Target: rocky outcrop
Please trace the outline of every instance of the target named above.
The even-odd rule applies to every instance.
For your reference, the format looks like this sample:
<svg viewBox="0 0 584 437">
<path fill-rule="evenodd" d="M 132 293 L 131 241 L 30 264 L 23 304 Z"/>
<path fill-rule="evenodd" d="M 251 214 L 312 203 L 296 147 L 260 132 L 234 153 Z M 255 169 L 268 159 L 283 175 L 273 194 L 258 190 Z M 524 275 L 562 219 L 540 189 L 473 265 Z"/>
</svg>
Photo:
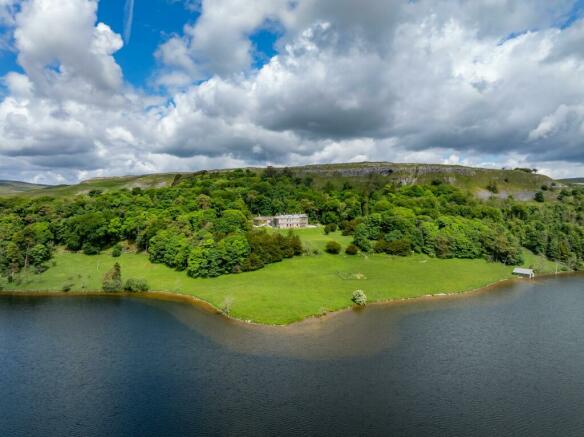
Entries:
<svg viewBox="0 0 584 437">
<path fill-rule="evenodd" d="M 386 178 L 388 182 L 404 185 L 421 184 L 429 184 L 436 181 L 459 186 L 478 192 L 485 189 L 489 184 L 498 185 L 500 190 L 504 190 L 510 195 L 516 195 L 522 198 L 533 197 L 532 193 L 540 190 L 542 185 L 551 186 L 553 181 L 546 176 L 514 170 L 478 168 L 467 167 L 456 165 L 422 164 L 401 164 L 382 162 L 368 162 L 364 163 L 315 165 L 291 168 L 292 172 L 298 175 L 309 175 L 321 178 L 346 178 L 367 179 L 373 176 Z"/>
<path fill-rule="evenodd" d="M 360 163 L 353 165 L 342 164 L 337 166 L 333 165 L 319 165 L 293 168 L 293 170 L 306 174 L 317 174 L 325 176 L 359 177 L 359 176 L 378 175 L 385 176 L 394 175 L 409 178 L 417 178 L 421 176 L 434 175 L 455 174 L 469 176 L 475 176 L 477 169 L 468 167 L 441 165 L 403 164 L 381 163 Z"/>
</svg>

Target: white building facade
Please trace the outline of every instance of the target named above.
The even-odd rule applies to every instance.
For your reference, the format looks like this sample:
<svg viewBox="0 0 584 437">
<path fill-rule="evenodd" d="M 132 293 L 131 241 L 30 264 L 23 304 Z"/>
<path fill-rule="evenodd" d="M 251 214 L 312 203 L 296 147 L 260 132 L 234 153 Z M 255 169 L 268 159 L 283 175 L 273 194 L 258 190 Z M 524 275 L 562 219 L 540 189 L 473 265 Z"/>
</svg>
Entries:
<svg viewBox="0 0 584 437">
<path fill-rule="evenodd" d="M 285 229 L 304 228 L 308 226 L 308 216 L 305 214 L 285 214 L 287 215 L 267 216 L 263 216 L 255 217 L 253 221 L 255 227 L 271 227 L 281 229 Z"/>
</svg>

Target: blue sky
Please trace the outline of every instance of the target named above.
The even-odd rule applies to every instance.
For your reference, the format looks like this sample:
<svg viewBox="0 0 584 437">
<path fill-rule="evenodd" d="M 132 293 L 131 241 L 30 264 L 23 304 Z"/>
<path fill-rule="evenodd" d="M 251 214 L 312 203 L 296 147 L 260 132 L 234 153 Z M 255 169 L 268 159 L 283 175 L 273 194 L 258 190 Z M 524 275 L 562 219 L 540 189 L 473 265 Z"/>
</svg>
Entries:
<svg viewBox="0 0 584 437">
<path fill-rule="evenodd" d="M 137 86 L 143 86 L 152 74 L 156 65 L 154 54 L 158 46 L 171 35 L 181 33 L 184 25 L 195 21 L 199 16 L 198 12 L 188 11 L 180 1 L 158 0 L 135 0 L 131 38 L 128 44 L 115 54 L 115 58 L 123 70 L 126 80 Z M 122 0 L 100 0 L 98 11 L 98 20 L 108 24 L 114 32 L 123 35 L 124 25 L 124 5 Z"/>
<path fill-rule="evenodd" d="M 115 54 L 115 58 L 124 71 L 125 79 L 136 86 L 148 87 L 149 81 L 157 66 L 154 54 L 159 45 L 173 35 L 181 34 L 184 26 L 188 24 L 194 24 L 200 15 L 199 11 L 187 8 L 181 0 L 135 0 L 131 37 L 129 43 Z M 249 36 L 256 49 L 254 53 L 254 67 L 259 68 L 276 53 L 275 44 L 278 34 L 270 29 L 260 29 Z M 98 20 L 108 24 L 115 33 L 124 34 L 124 6 L 120 0 L 99 0 Z"/>
<path fill-rule="evenodd" d="M 197 10 L 186 8 L 182 0 L 135 0 L 130 42 L 114 55 L 116 60 L 123 70 L 125 80 L 138 87 L 149 87 L 149 81 L 156 69 L 157 65 L 154 54 L 159 45 L 173 35 L 181 34 L 185 24 L 195 24 L 200 14 Z M 259 68 L 267 62 L 276 53 L 275 46 L 279 33 L 269 28 L 262 28 L 252 33 L 249 37 L 256 49 L 254 53 L 254 67 Z M 114 32 L 124 35 L 124 0 L 100 0 L 98 10 L 98 20 L 110 26 Z M 0 77 L 11 71 L 23 72 L 17 63 L 16 54 L 12 50 L 0 51 Z M 6 29 L 0 26 L 0 33 Z"/>
<path fill-rule="evenodd" d="M 561 24 L 561 27 L 568 27 L 572 24 L 577 20 L 583 17 L 584 17 L 584 0 L 577 0 L 573 6 L 568 18 L 565 22 Z"/>
</svg>

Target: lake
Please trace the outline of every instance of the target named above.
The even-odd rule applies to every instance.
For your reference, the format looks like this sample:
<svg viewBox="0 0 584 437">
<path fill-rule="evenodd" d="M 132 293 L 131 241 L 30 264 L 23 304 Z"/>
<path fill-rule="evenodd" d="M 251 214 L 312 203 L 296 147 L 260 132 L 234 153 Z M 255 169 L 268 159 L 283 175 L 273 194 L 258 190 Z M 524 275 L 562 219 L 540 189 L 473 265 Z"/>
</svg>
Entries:
<svg viewBox="0 0 584 437">
<path fill-rule="evenodd" d="M 517 282 L 472 295 L 421 300 L 389 305 L 373 305 L 362 311 L 348 311 L 282 328 L 254 326 L 231 321 L 184 303 L 140 298 L 0 296 L 0 436 L 84 436 L 323 435 L 347 436 L 366 435 L 584 436 L 584 276 L 569 276 L 564 278 Z"/>
</svg>

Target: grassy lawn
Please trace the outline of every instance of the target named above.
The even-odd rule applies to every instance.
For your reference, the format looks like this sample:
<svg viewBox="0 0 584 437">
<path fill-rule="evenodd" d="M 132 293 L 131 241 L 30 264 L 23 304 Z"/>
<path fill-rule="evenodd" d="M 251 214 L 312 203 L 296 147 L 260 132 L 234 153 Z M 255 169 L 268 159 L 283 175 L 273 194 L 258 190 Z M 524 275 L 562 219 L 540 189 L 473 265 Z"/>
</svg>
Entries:
<svg viewBox="0 0 584 437">
<path fill-rule="evenodd" d="M 332 233 L 329 235 L 325 235 L 322 226 L 319 227 L 300 229 L 293 231 L 301 237 L 304 249 L 317 249 L 324 252 L 325 250 L 326 243 L 332 240 L 336 241 L 341 244 L 344 250 L 352 241 L 352 236 L 344 236 L 339 232 Z M 276 231 L 286 235 L 289 231 L 285 229 Z"/>
<path fill-rule="evenodd" d="M 164 291 L 192 295 L 221 308 L 226 300 L 232 301 L 231 315 L 239 319 L 269 324 L 286 324 L 311 316 L 351 306 L 351 293 L 358 288 L 364 290 L 370 302 L 448 292 L 460 292 L 475 289 L 509 277 L 512 271 L 511 267 L 479 260 L 441 260 L 418 255 L 404 258 L 382 255 L 352 256 L 324 254 L 300 257 L 270 265 L 259 271 L 208 279 L 194 279 L 159 264 L 151 264 L 145 254 L 125 254 L 117 259 L 121 264 L 123 278 L 145 278 L 153 291 Z M 3 283 L 4 288 L 19 291 L 61 291 L 65 284 L 70 285 L 72 291 L 99 291 L 104 273 L 117 261 L 107 253 L 90 256 L 59 251 L 54 258 L 56 265 L 41 275 L 23 273 L 19 285 Z M 305 245 L 322 249 L 328 240 L 335 239 L 345 246 L 350 242 L 350 237 L 344 237 L 337 233 L 325 236 L 321 229 L 308 229 L 299 231 Z"/>
<path fill-rule="evenodd" d="M 524 266 L 529 268 L 533 268 L 536 273 L 544 274 L 548 274 L 555 273 L 557 268 L 557 271 L 568 271 L 567 267 L 561 263 L 556 263 L 547 259 L 546 257 L 536 255 L 526 249 L 524 252 Z"/>
</svg>

